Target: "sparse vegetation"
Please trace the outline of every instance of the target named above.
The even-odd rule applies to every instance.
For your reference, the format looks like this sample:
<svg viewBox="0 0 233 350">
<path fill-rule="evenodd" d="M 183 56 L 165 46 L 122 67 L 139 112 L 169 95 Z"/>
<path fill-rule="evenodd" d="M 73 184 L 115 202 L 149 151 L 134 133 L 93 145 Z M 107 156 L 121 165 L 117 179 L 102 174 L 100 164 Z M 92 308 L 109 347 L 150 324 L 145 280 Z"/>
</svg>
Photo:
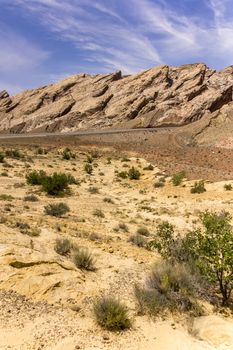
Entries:
<svg viewBox="0 0 233 350">
<path fill-rule="evenodd" d="M 116 299 L 112 297 L 106 297 L 106 296 L 97 300 L 94 304 L 94 313 L 98 324 L 105 329 L 112 331 L 121 331 L 130 328 L 132 323 L 129 317 L 127 307 L 121 303 Z"/>
<path fill-rule="evenodd" d="M 204 192 L 206 191 L 204 181 L 202 180 L 199 181 L 194 183 L 193 187 L 191 189 L 191 193 L 195 194 L 193 193 L 195 193 L 199 194 Z"/>
<path fill-rule="evenodd" d="M 119 178 L 126 179 L 128 177 L 128 173 L 126 171 L 122 171 L 117 174 L 117 175 Z"/>
<path fill-rule="evenodd" d="M 147 279 L 145 286 L 141 287 L 137 285 L 135 287 L 135 295 L 138 302 L 140 312 L 149 314 L 152 316 L 157 316 L 162 313 L 177 311 L 182 312 L 188 312 L 195 315 L 200 315 L 201 310 L 196 301 L 195 296 L 197 292 L 197 285 L 195 285 L 195 279 L 191 272 L 184 265 L 176 264 L 171 264 L 167 262 L 163 262 L 155 265 Z"/>
<path fill-rule="evenodd" d="M 233 188 L 231 184 L 225 184 L 224 186 L 224 190 L 227 191 L 232 191 Z"/>
<path fill-rule="evenodd" d="M 174 174 L 173 175 L 171 180 L 174 186 L 179 186 L 182 182 L 186 175 L 184 171 L 179 172 Z"/>
<path fill-rule="evenodd" d="M 150 234 L 150 233 L 147 227 L 139 227 L 137 230 L 137 234 L 148 237 Z"/>
<path fill-rule="evenodd" d="M 138 246 L 139 247 L 144 247 L 146 246 L 146 242 L 145 238 L 141 235 L 139 234 L 134 235 L 130 236 L 129 241 L 131 243 L 134 245 Z"/>
<path fill-rule="evenodd" d="M 47 176 L 43 179 L 42 184 L 42 190 L 48 194 L 48 195 L 55 196 L 59 196 L 69 192 L 69 186 L 72 182 L 73 184 L 73 178 L 69 176 L 71 175 L 67 175 L 64 173 L 54 173 L 53 175 Z"/>
<path fill-rule="evenodd" d="M 100 209 L 96 209 L 93 211 L 93 215 L 100 218 L 104 218 L 105 216 L 102 210 Z"/>
<path fill-rule="evenodd" d="M 65 148 L 62 154 L 62 158 L 65 160 L 75 159 L 75 154 L 73 153 L 72 152 L 69 148 Z"/>
<path fill-rule="evenodd" d="M 69 239 L 57 239 L 54 246 L 54 250 L 59 254 L 64 256 L 70 253 L 72 248 L 72 245 Z"/>
<path fill-rule="evenodd" d="M 26 195 L 24 198 L 24 201 L 35 202 L 39 201 L 38 197 L 37 196 L 33 194 L 28 194 L 30 195 Z"/>
<path fill-rule="evenodd" d="M 85 248 L 81 248 L 77 247 L 76 248 L 74 252 L 74 257 L 73 257 L 75 265 L 79 268 L 82 269 L 89 271 L 94 271 L 95 269 L 95 260 L 91 252 L 89 252 L 89 250 Z"/>
<path fill-rule="evenodd" d="M 63 216 L 70 211 L 70 209 L 67 204 L 66 204 L 62 202 L 60 203 L 58 203 L 50 204 L 44 207 L 45 213 L 48 215 L 57 217 L 61 217 Z"/>
<path fill-rule="evenodd" d="M 35 185 L 42 185 L 43 181 L 45 180 L 47 176 L 45 171 L 41 170 L 38 171 L 34 170 L 26 175 L 26 179 L 28 184 Z"/>
<path fill-rule="evenodd" d="M 0 152 L 0 163 L 4 163 L 5 155 L 3 152 Z"/>
<path fill-rule="evenodd" d="M 140 171 L 134 167 L 133 167 L 131 168 L 130 168 L 128 172 L 128 176 L 130 180 L 139 180 L 141 175 Z"/>
<path fill-rule="evenodd" d="M 93 168 L 91 164 L 87 163 L 85 163 L 84 168 L 85 172 L 90 175 L 93 173 Z"/>
</svg>

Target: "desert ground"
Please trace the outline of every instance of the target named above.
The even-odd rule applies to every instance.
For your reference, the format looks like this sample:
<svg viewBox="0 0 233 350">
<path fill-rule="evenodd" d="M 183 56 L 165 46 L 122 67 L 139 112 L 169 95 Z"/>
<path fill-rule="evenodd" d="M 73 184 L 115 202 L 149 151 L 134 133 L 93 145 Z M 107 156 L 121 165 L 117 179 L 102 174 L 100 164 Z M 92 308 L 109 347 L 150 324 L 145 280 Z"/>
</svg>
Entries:
<svg viewBox="0 0 233 350">
<path fill-rule="evenodd" d="M 149 235 L 143 238 L 146 242 L 154 235 L 157 225 L 165 220 L 169 221 L 182 236 L 197 226 L 199 213 L 207 209 L 218 211 L 227 210 L 233 215 L 233 192 L 224 190 L 224 184 L 233 184 L 233 171 L 230 152 L 223 148 L 189 146 L 183 149 L 170 135 L 166 147 L 161 147 L 150 133 L 142 133 L 135 143 L 130 143 L 130 135 L 112 136 L 110 140 L 103 136 L 93 137 L 91 142 L 86 138 L 62 138 L 1 139 L 1 151 L 17 149 L 23 157 L 6 156 L 4 162 L 0 164 L 0 296 L 0 349 L 25 350 L 88 350 L 101 349 L 176 350 L 233 349 L 233 319 L 231 311 L 218 308 L 209 302 L 203 303 L 203 315 L 195 317 L 174 313 L 153 317 L 140 313 L 134 294 L 134 284 L 143 284 L 154 263 L 162 258 L 158 253 L 136 245 L 129 240 L 141 228 L 147 228 Z M 132 322 L 131 329 L 119 332 L 104 331 L 97 323 L 93 314 L 93 302 L 102 295 L 110 295 L 118 298 L 127 306 Z M 46 195 L 39 186 L 31 186 L 24 177 L 33 170 L 43 170 L 48 174 L 62 172 L 73 175 L 77 182 L 71 185 L 69 195 L 59 198 Z M 56 239 L 69 239 L 73 244 L 86 249 L 94 256 L 95 270 L 90 272 L 76 267 L 71 255 L 60 255 L 54 250 Z M 60 218 L 45 214 L 45 206 L 61 202 L 68 205 L 71 211 Z M 141 172 L 140 180 L 125 179 L 118 176 L 120 172 L 127 171 L 133 166 Z M 173 186 L 170 175 L 183 169 L 187 175 L 180 186 Z M 206 192 L 199 194 L 191 194 L 190 190 L 196 180 L 204 179 Z M 93 172 L 90 176 L 83 168 L 89 154 L 95 155 L 92 161 Z M 75 157 L 68 160 L 63 159 L 63 152 L 68 145 Z M 161 188 L 153 185 L 163 177 L 164 184 Z M 31 195 L 36 196 L 37 201 L 30 201 L 26 198 Z M 148 165 L 152 165 L 151 169 L 147 170 Z M 152 137 L 155 143 L 149 142 Z"/>
</svg>

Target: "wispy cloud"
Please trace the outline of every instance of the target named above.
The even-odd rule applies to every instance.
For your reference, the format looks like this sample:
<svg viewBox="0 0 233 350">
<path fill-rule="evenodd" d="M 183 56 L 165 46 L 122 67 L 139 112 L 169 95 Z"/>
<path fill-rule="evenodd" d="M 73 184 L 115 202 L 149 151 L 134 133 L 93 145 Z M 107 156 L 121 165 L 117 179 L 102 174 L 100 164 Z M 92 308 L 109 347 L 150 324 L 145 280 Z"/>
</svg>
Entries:
<svg viewBox="0 0 233 350">
<path fill-rule="evenodd" d="M 44 27 L 54 42 L 62 47 L 63 43 L 67 43 L 73 47 L 73 68 L 65 67 L 65 63 L 60 67 L 60 71 L 82 69 L 90 72 L 104 72 L 121 69 L 126 75 L 160 64 L 168 64 L 172 65 L 202 61 L 214 67 L 222 68 L 233 63 L 233 17 L 232 0 L 197 0 L 197 5 L 203 6 L 203 12 L 194 10 L 198 7 L 191 7 L 195 0 L 183 1 L 178 0 L 175 7 L 173 1 L 166 0 L 52 0 L 0 0 L 1 4 L 24 16 L 26 20 L 31 17 L 36 24 Z M 14 34 L 2 33 L 0 28 L 0 47 L 4 49 L 4 53 L 0 55 L 0 73 L 4 66 L 16 71 L 26 66 L 35 66 L 45 62 L 48 56 L 48 51 L 42 49 L 21 37 L 14 38 Z M 59 75 L 59 71 L 51 71 L 51 74 Z"/>
<path fill-rule="evenodd" d="M 0 45 L 1 49 L 0 60 L 0 73 L 3 72 L 17 72 L 21 69 L 27 68 L 28 70 L 33 67 L 37 66 L 43 62 L 49 57 L 49 53 L 43 49 L 28 41 L 23 37 L 13 32 L 8 28 L 4 26 L 0 27 Z"/>
</svg>

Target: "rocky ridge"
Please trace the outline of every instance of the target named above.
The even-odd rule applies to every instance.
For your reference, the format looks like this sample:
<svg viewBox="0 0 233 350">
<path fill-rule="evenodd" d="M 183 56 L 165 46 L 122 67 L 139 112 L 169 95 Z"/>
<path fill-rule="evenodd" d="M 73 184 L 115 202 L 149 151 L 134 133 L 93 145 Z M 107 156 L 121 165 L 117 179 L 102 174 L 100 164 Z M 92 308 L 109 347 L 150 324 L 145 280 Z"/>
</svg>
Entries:
<svg viewBox="0 0 233 350">
<path fill-rule="evenodd" d="M 116 72 L 112 74 L 99 74 L 95 75 L 83 74 L 75 75 L 54 84 L 27 91 L 11 96 L 5 91 L 0 92 L 0 132 L 5 133 L 46 132 L 67 132 L 82 129 L 151 127 L 189 124 L 200 119 L 205 116 L 210 116 L 228 108 L 228 115 L 233 109 L 232 99 L 233 81 L 233 65 L 219 72 L 210 69 L 204 64 L 191 64 L 178 67 L 161 66 L 153 68 L 132 76 L 122 76 L 121 72 Z"/>
</svg>

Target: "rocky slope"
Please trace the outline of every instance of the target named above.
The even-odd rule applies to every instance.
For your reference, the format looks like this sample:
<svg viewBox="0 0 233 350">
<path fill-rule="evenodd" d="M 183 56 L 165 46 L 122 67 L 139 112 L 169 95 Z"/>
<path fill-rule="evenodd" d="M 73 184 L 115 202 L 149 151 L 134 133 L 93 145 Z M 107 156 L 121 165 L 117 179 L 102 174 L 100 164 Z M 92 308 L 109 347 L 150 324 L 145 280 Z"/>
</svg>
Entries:
<svg viewBox="0 0 233 350">
<path fill-rule="evenodd" d="M 232 111 L 233 65 L 219 72 L 209 69 L 205 64 L 191 64 L 178 67 L 159 66 L 132 76 L 122 76 L 121 72 L 110 74 L 95 75 L 81 74 L 70 77 L 55 84 L 20 93 L 12 97 L 5 91 L 0 92 L 0 132 L 9 132 L 13 133 L 55 131 L 65 132 L 80 129 L 85 129 L 131 127 L 152 127 L 170 125 L 181 125 L 193 122 L 222 109 L 227 104 Z"/>
</svg>

